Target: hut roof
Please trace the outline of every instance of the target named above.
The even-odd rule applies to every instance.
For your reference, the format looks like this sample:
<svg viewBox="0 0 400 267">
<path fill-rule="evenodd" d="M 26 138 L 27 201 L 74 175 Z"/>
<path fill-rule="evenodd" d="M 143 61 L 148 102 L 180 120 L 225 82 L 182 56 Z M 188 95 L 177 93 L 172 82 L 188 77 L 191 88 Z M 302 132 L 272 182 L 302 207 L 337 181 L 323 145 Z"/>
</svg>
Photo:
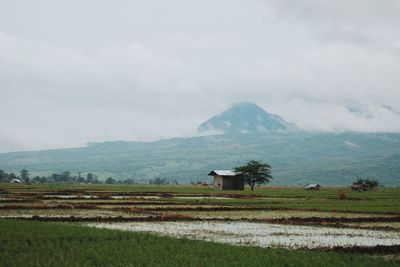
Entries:
<svg viewBox="0 0 400 267">
<path fill-rule="evenodd" d="M 320 185 L 318 184 L 310 184 L 305 187 L 307 188 L 311 188 L 320 187 Z"/>
<path fill-rule="evenodd" d="M 235 176 L 236 173 L 234 171 L 230 170 L 212 170 L 208 175 L 212 176 L 216 175 L 225 176 Z"/>
</svg>

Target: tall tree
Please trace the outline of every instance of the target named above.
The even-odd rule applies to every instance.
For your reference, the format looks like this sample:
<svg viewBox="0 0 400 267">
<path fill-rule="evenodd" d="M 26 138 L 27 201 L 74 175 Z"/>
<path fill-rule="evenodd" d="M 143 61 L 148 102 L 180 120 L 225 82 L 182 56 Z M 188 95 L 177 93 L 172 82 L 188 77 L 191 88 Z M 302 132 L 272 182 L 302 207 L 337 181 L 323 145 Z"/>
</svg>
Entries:
<svg viewBox="0 0 400 267">
<path fill-rule="evenodd" d="M 371 177 L 364 178 L 360 177 L 356 178 L 358 179 L 352 184 L 360 185 L 365 187 L 365 190 L 371 190 L 379 186 L 379 182 L 375 179 Z"/>
<path fill-rule="evenodd" d="M 85 178 L 79 175 L 78 179 L 77 180 L 78 183 L 85 183 L 86 182 Z"/>
<path fill-rule="evenodd" d="M 67 182 L 71 180 L 72 176 L 71 178 L 71 174 L 70 171 L 64 171 L 61 175 L 63 182 Z"/>
<path fill-rule="evenodd" d="M 29 174 L 28 170 L 24 169 L 23 168 L 20 172 L 21 179 L 27 183 L 29 183 L 30 179 L 29 178 Z"/>
<path fill-rule="evenodd" d="M 8 176 L 8 178 L 10 181 L 14 179 L 17 179 L 17 176 L 13 173 L 9 173 Z"/>
<path fill-rule="evenodd" d="M 1 169 L 0 170 L 0 182 L 4 182 L 8 181 L 8 174 Z"/>
<path fill-rule="evenodd" d="M 94 183 L 94 174 L 92 173 L 87 173 L 87 177 L 86 182 L 89 183 Z"/>
<path fill-rule="evenodd" d="M 106 184 L 116 184 L 117 182 L 117 180 L 112 177 L 108 177 L 105 181 Z"/>
<path fill-rule="evenodd" d="M 253 191 L 256 184 L 260 185 L 261 184 L 267 183 L 273 178 L 271 174 L 271 169 L 272 167 L 267 163 L 263 163 L 259 161 L 254 160 L 250 160 L 247 164 L 243 166 L 237 167 L 234 170 L 237 176 L 250 186 L 252 191 Z"/>
</svg>

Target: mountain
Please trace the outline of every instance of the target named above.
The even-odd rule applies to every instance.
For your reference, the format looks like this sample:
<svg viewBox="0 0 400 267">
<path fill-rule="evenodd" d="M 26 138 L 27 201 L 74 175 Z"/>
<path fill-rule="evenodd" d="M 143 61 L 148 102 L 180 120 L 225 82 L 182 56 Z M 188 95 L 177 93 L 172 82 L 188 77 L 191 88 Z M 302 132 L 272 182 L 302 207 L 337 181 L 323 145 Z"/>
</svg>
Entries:
<svg viewBox="0 0 400 267">
<path fill-rule="evenodd" d="M 219 131 L 227 134 L 217 135 L 210 135 L 188 138 L 177 138 L 148 142 L 129 142 L 121 141 L 90 144 L 80 148 L 9 153 L 0 154 L 0 168 L 8 172 L 18 172 L 23 168 L 28 169 L 32 175 L 46 175 L 56 172 L 70 171 L 74 174 L 79 173 L 93 172 L 104 179 L 110 176 L 120 179 L 133 178 L 140 183 L 156 178 L 165 178 L 185 183 L 195 180 L 211 180 L 207 175 L 211 169 L 230 169 L 244 164 L 250 160 L 260 160 L 272 164 L 273 185 L 304 185 L 310 183 L 319 183 L 323 185 L 348 185 L 359 176 L 375 177 L 381 183 L 387 186 L 400 186 L 400 134 L 334 133 L 312 133 L 298 130 L 295 125 L 287 122 L 278 116 L 271 114 L 254 104 L 242 103 L 233 106 L 224 112 L 209 119 L 198 127 L 200 132 Z"/>
<path fill-rule="evenodd" d="M 282 132 L 280 133 L 296 130 L 296 125 L 287 122 L 277 115 L 271 114 L 267 112 L 255 104 L 251 103 L 240 103 L 234 105 L 222 113 L 211 118 L 200 125 L 198 131 L 202 133 L 208 132 L 215 133 L 215 132 L 220 133 L 236 134 L 241 133 L 271 133 Z"/>
<path fill-rule="evenodd" d="M 348 185 L 359 176 L 373 176 L 386 186 L 400 186 L 400 134 L 323 133 L 294 132 L 282 133 L 274 133 L 256 133 L 220 135 L 170 139 L 153 142 L 126 142 L 122 141 L 91 144 L 85 147 L 80 148 L 10 153 L 0 154 L 0 168 L 8 172 L 18 172 L 23 168 L 27 168 L 33 176 L 48 174 L 52 172 L 70 171 L 74 174 L 81 172 L 94 172 L 104 179 L 109 176 L 121 179 L 134 177 L 136 181 L 144 182 L 157 177 L 171 179 L 176 179 L 180 182 L 187 183 L 193 180 L 211 180 L 207 175 L 211 169 L 229 169 L 243 164 L 252 159 L 265 161 L 272 165 L 273 185 L 304 185 L 310 183 L 319 183 L 323 185 Z"/>
</svg>

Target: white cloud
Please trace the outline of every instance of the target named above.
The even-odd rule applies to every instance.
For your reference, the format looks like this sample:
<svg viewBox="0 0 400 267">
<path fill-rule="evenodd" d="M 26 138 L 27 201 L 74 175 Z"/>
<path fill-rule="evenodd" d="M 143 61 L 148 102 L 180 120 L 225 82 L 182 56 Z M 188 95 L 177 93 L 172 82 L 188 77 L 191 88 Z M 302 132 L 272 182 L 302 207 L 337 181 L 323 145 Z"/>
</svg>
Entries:
<svg viewBox="0 0 400 267">
<path fill-rule="evenodd" d="M 400 100 L 400 50 L 397 30 L 400 26 L 398 1 L 355 1 L 338 2 L 310 0 L 294 1 L 201 1 L 194 4 L 183 1 L 147 1 L 143 3 L 122 0 L 112 5 L 105 2 L 82 3 L 73 0 L 56 7 L 53 1 L 43 1 L 39 6 L 31 6 L 27 14 L 16 7 L 22 4 L 31 5 L 23 0 L 0 5 L 0 151 L 78 146 L 87 142 L 122 139 L 127 140 L 151 140 L 164 137 L 193 135 L 201 122 L 235 102 L 252 101 L 308 130 L 337 131 L 385 131 L 400 132 L 400 115 L 395 111 Z M 349 111 L 349 106 L 362 107 L 370 116 L 360 116 Z M 94 13 L 91 4 L 97 7 Z"/>
</svg>

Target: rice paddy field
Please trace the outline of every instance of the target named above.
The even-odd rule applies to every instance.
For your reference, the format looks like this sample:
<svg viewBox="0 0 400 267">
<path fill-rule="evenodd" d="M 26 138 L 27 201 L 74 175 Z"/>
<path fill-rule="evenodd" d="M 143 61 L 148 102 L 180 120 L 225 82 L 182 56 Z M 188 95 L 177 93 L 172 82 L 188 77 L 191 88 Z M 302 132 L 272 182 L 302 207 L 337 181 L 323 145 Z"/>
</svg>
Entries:
<svg viewBox="0 0 400 267">
<path fill-rule="evenodd" d="M 352 192 L 345 188 L 324 188 L 318 191 L 307 191 L 301 188 L 273 187 L 261 187 L 253 191 L 218 191 L 209 187 L 195 186 L 100 185 L 74 184 L 52 185 L 40 184 L 26 185 L 0 184 L 0 266 L 303 266 L 400 266 L 400 189 L 384 188 L 368 192 Z"/>
</svg>

